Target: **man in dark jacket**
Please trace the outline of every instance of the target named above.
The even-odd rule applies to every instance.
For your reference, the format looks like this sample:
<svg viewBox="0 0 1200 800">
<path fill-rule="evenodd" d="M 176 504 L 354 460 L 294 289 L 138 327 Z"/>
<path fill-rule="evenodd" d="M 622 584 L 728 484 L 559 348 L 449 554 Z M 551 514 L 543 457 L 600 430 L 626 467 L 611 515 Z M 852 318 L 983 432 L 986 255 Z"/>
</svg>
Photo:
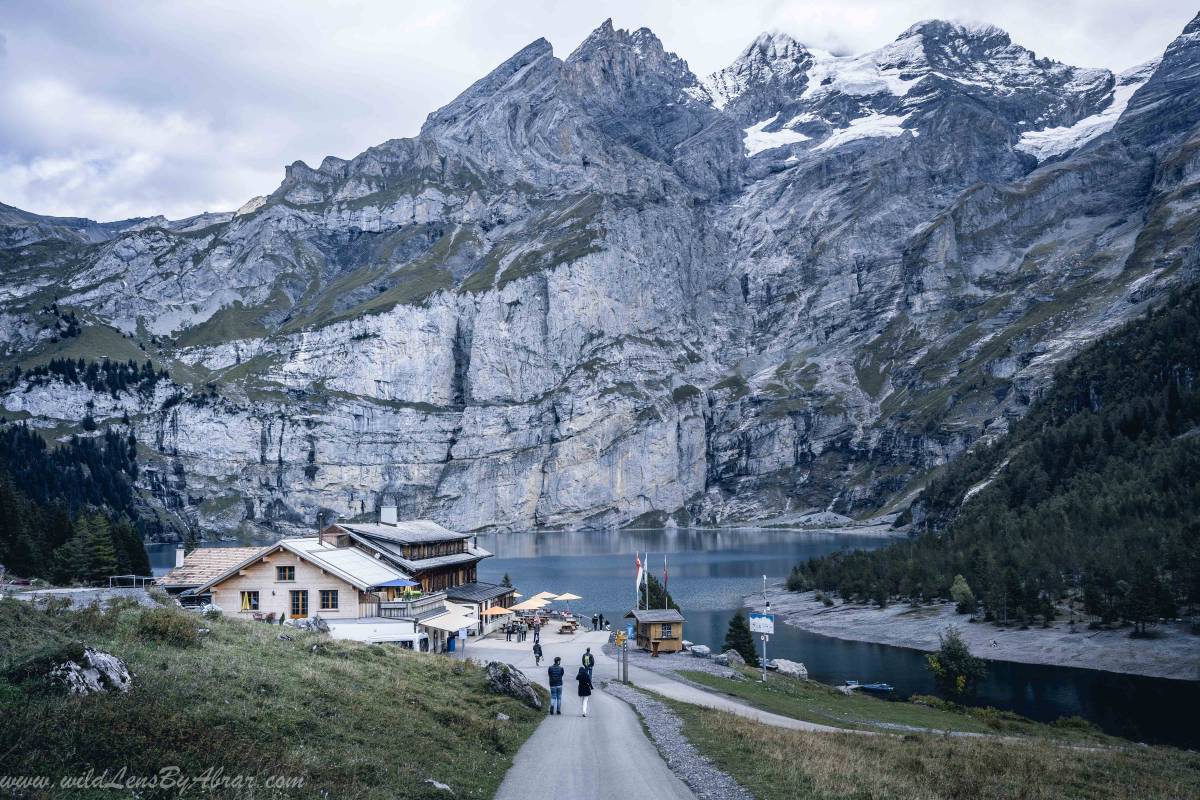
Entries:
<svg viewBox="0 0 1200 800">
<path fill-rule="evenodd" d="M 586 718 L 589 697 L 593 687 L 589 668 L 581 666 L 577 674 L 576 679 L 578 683 L 578 694 L 581 699 L 582 712 L 582 716 Z"/>
<path fill-rule="evenodd" d="M 590 681 L 592 677 L 595 660 L 590 651 L 590 647 L 587 647 L 585 653 L 581 660 L 582 666 L 587 672 Z"/>
<path fill-rule="evenodd" d="M 535 641 L 533 648 L 533 653 L 535 657 L 535 665 L 540 667 L 540 663 L 543 656 L 543 651 L 541 646 L 539 642 Z"/>
<path fill-rule="evenodd" d="M 550 692 L 551 696 L 550 701 L 550 714 L 556 714 L 561 715 L 562 691 L 565 669 L 560 665 L 561 657 L 555 657 L 553 665 L 548 668 L 548 672 Z"/>
</svg>

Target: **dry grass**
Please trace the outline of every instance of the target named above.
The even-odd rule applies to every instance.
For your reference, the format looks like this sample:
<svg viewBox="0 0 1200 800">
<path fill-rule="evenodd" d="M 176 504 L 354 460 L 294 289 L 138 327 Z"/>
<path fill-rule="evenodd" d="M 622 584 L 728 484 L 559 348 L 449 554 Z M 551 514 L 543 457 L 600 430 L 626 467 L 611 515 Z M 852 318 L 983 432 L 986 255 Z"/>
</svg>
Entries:
<svg viewBox="0 0 1200 800">
<path fill-rule="evenodd" d="M 1006 800 L 1119 799 L 1194 798 L 1200 796 L 1200 754 L 1157 747 L 1133 747 L 1121 749 L 1067 747 L 1044 741 L 1026 743 L 989 737 L 952 737 L 932 735 L 883 735 L 827 734 L 777 729 L 721 712 L 671 702 L 685 724 L 684 733 L 703 752 L 761 800 L 778 800 L 903 798 L 907 800 L 976 800 L 1001 797 Z"/>
</svg>

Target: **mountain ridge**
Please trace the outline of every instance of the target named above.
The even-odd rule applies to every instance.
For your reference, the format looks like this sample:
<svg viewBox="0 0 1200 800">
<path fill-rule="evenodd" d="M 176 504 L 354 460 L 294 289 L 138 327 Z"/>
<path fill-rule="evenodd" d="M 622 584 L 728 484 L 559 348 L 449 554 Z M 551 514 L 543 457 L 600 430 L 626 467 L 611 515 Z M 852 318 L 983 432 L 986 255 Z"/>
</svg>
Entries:
<svg viewBox="0 0 1200 800">
<path fill-rule="evenodd" d="M 1200 103 L 1189 80 L 1200 61 L 1186 30 L 1117 118 L 1092 124 L 1078 145 L 1041 161 L 1017 147 L 1028 132 L 1077 125 L 1113 106 L 1119 78 L 1038 58 L 997 29 L 919 22 L 886 47 L 857 56 L 801 57 L 805 71 L 773 72 L 755 60 L 753 89 L 717 106 L 708 87 L 648 30 L 621 31 L 606 22 L 563 60 L 541 39 L 525 47 L 429 117 L 416 138 L 386 141 L 348 160 L 328 156 L 316 169 L 296 161 L 263 203 L 179 223 L 145 220 L 92 245 L 71 244 L 28 225 L 0 253 L 0 361 L 30 365 L 62 353 L 144 359 L 168 367 L 187 406 L 142 398 L 102 398 L 70 385 L 15 386 L 0 396 L 6 415 L 52 432 L 78 424 L 88 406 L 115 425 L 125 414 L 153 463 L 141 485 L 181 523 L 226 531 L 243 525 L 308 526 L 319 512 L 363 514 L 387 491 L 412 513 L 466 528 L 575 527 L 674 522 L 791 524 L 830 511 L 849 516 L 893 514 L 932 471 L 978 440 L 999 436 L 1080 343 L 1125 320 L 1195 273 L 1194 141 Z M 758 37 L 739 57 L 799 56 L 796 40 Z M 54 309 L 76 309 L 86 323 L 82 335 L 65 342 Z"/>
</svg>

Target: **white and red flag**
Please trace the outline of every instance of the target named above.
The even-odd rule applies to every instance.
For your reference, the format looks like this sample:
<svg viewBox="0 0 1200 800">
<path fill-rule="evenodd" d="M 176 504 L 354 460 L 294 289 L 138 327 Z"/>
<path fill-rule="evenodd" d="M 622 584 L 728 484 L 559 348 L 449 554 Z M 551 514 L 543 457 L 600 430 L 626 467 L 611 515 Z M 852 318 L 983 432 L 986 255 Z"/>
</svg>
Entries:
<svg viewBox="0 0 1200 800">
<path fill-rule="evenodd" d="M 641 608 L 641 586 L 643 582 L 644 572 L 643 562 L 640 557 L 640 553 L 635 555 L 636 574 L 635 591 L 637 598 L 637 607 Z"/>
</svg>

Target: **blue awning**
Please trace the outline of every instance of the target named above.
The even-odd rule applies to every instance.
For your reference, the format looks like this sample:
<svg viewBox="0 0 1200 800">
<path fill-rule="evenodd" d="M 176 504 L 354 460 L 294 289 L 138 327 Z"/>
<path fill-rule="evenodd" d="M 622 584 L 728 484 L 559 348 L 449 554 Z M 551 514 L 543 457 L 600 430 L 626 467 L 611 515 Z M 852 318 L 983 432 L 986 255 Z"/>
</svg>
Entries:
<svg viewBox="0 0 1200 800">
<path fill-rule="evenodd" d="M 385 588 L 394 587 L 398 588 L 407 587 L 413 587 L 420 586 L 420 583 L 411 580 L 401 579 L 395 579 L 390 581 L 382 583 L 376 585 L 376 588 Z"/>
</svg>

